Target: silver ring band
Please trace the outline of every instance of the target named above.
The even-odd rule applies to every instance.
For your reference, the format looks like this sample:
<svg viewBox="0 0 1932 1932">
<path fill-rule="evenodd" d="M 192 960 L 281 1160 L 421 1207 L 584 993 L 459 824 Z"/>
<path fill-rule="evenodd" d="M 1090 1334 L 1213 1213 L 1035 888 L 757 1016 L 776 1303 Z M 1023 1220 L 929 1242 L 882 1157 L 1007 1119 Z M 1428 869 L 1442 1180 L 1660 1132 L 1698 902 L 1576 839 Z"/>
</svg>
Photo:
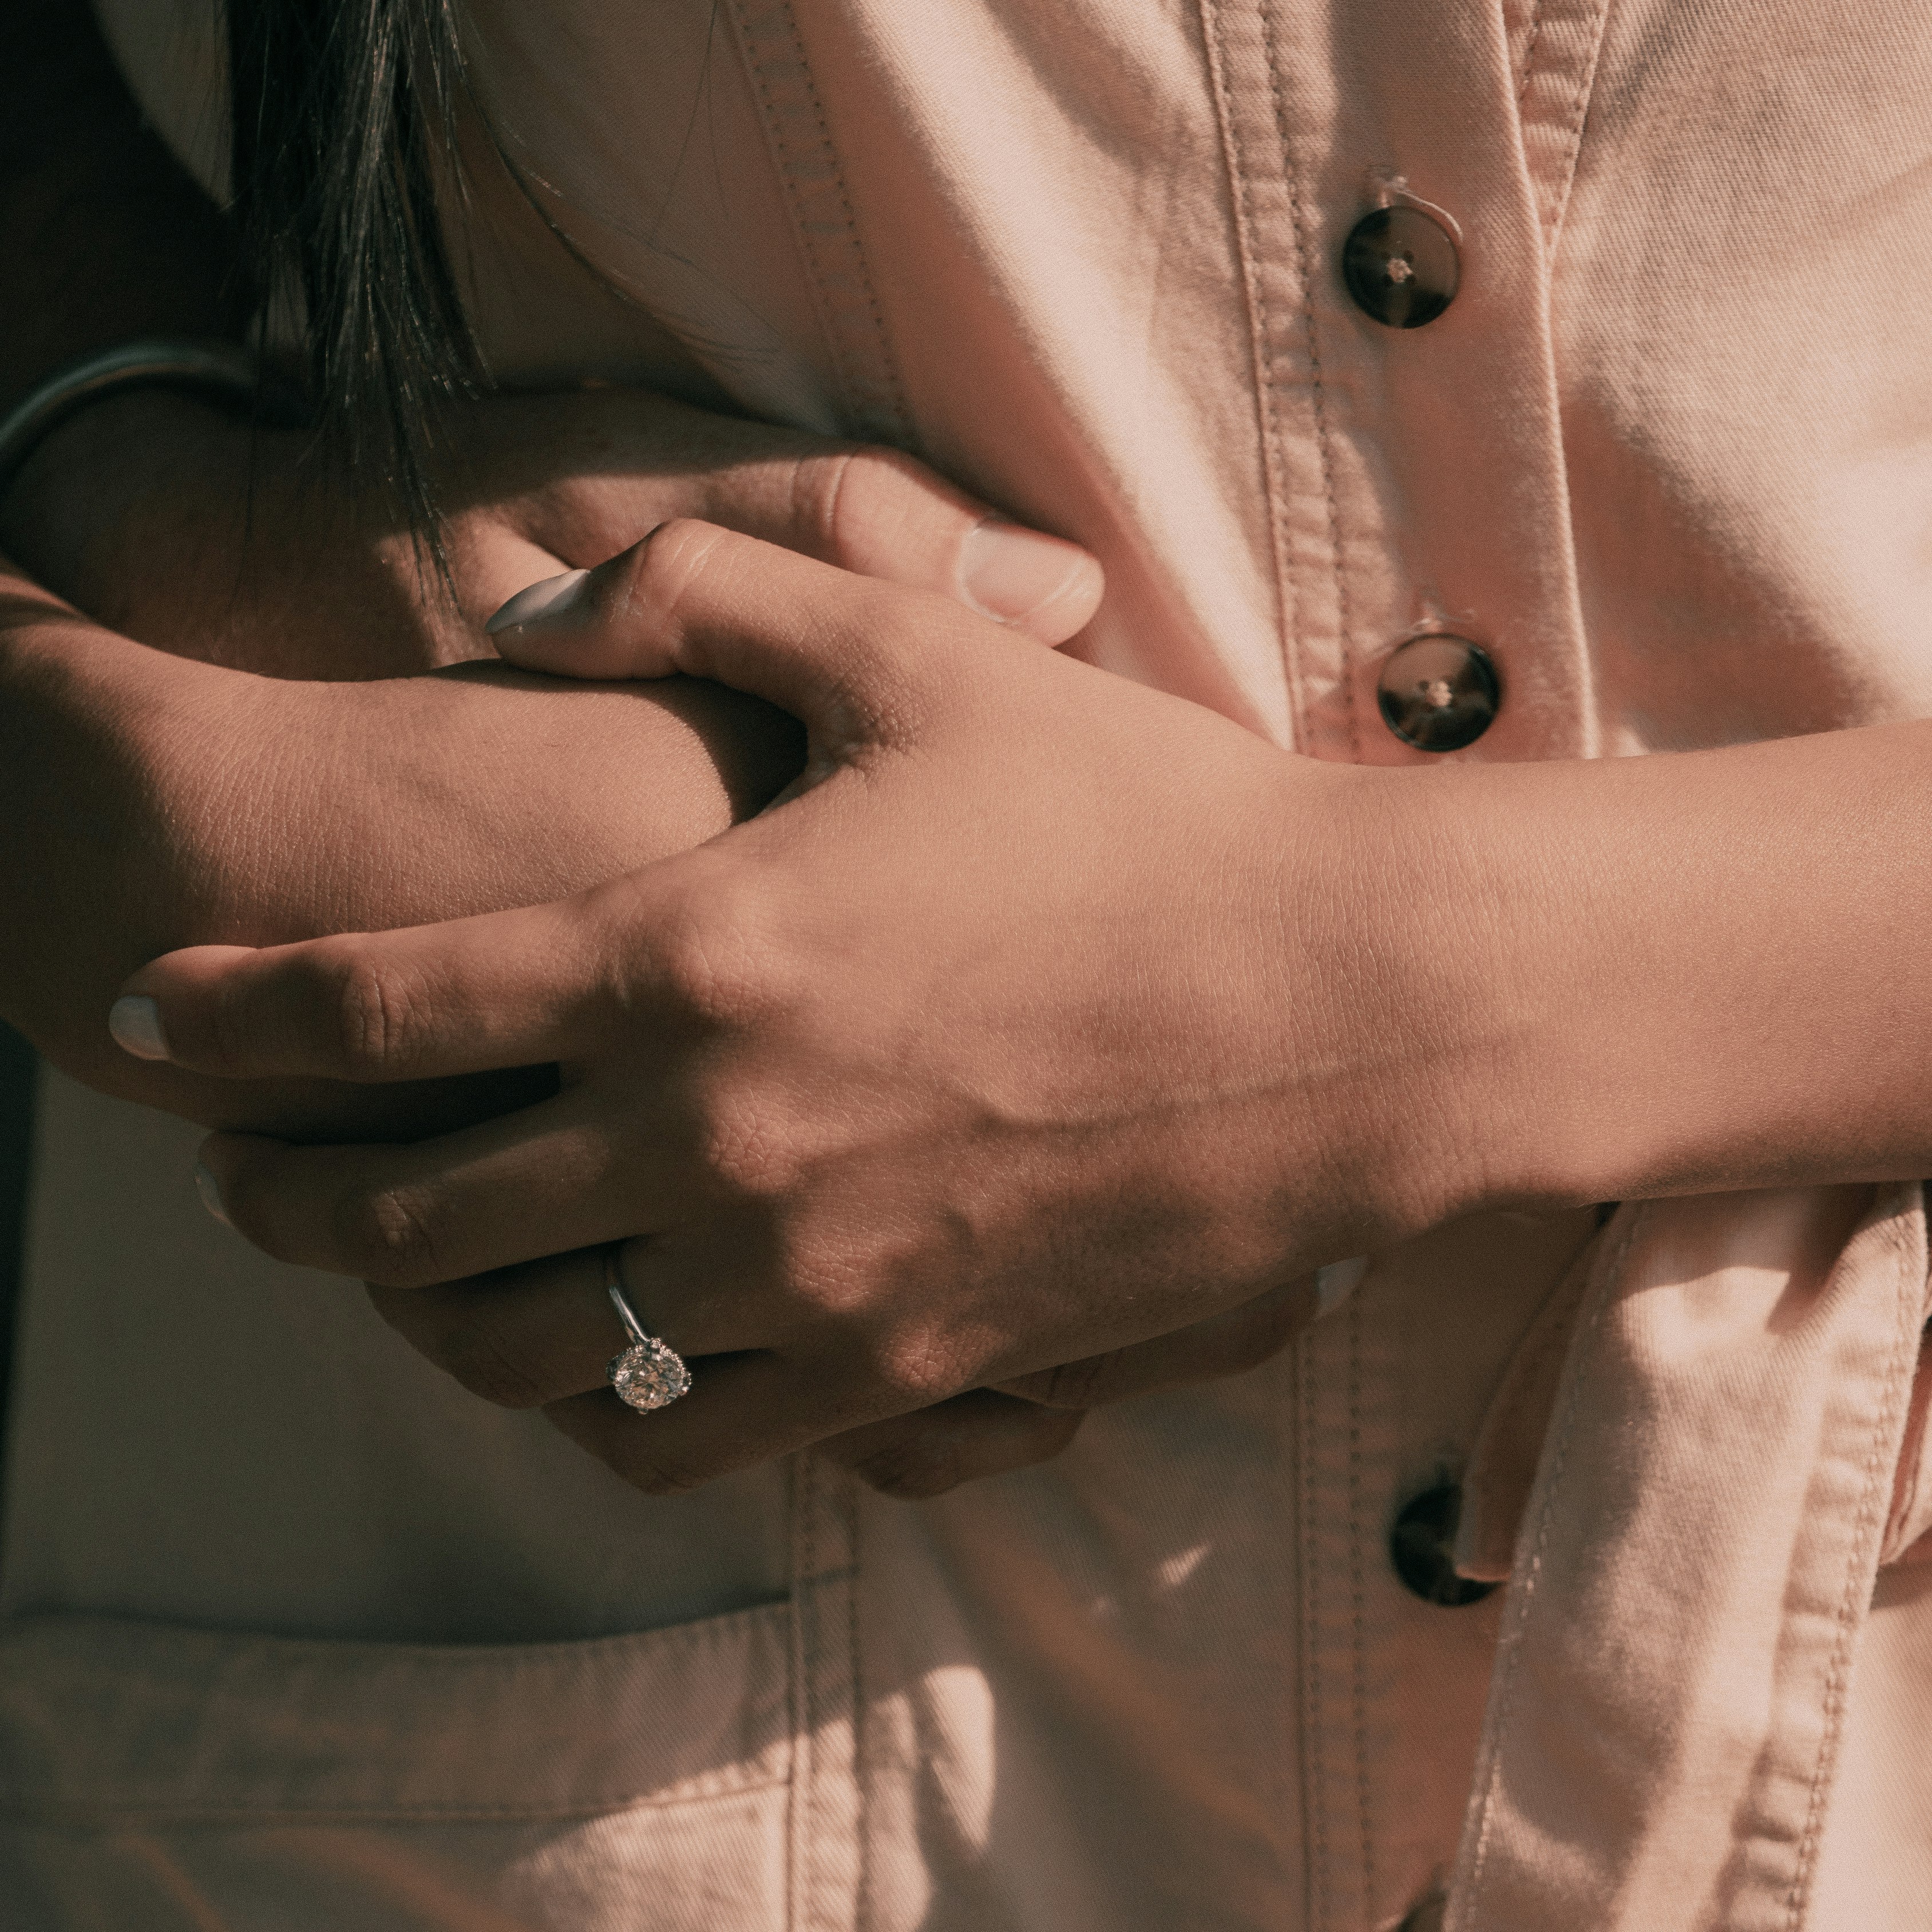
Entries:
<svg viewBox="0 0 1932 1932">
<path fill-rule="evenodd" d="M 608 1381 L 621 1400 L 635 1411 L 648 1412 L 662 1408 L 689 1392 L 692 1380 L 687 1364 L 669 1345 L 645 1329 L 628 1301 L 622 1270 L 622 1242 L 608 1245 L 602 1252 L 603 1279 L 608 1297 L 630 1339 L 630 1345 L 608 1363 Z"/>
</svg>

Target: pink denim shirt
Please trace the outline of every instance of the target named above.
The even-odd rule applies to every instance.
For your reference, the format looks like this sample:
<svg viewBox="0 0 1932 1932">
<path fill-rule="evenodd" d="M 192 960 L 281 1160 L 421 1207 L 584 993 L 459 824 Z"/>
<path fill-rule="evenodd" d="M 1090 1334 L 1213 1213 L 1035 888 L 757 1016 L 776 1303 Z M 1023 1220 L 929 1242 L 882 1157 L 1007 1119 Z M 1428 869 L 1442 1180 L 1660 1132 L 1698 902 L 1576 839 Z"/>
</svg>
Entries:
<svg viewBox="0 0 1932 1932">
<path fill-rule="evenodd" d="M 193 1204 L 187 1130 L 49 1081 L 0 1598 L 0 1916 L 8 1924 L 833 1932 L 1919 1932 L 1932 1908 L 1932 1568 L 1908 1560 L 1932 1522 L 1920 1351 L 1928 1265 L 1916 1185 L 1627 1204 L 1613 1214 L 1472 1220 L 1382 1257 L 1294 1352 L 1247 1376 L 1100 1413 L 1059 1461 L 915 1507 L 880 1501 L 807 1457 L 674 1502 L 635 1496 L 528 1418 L 486 1411 L 403 1353 L 352 1294 L 244 1252 Z M 1378 711 L 1380 668 L 1406 638 L 1444 628 L 1480 642 L 1501 670 L 1502 708 L 1469 760 L 1634 756 L 1932 713 L 1932 9 L 1916 1 L 1640 0 L 490 0 L 473 23 L 484 100 L 537 195 L 625 299 L 578 274 L 512 195 L 486 190 L 476 213 L 480 312 L 510 381 L 637 380 L 908 448 L 1016 516 L 1090 546 L 1110 588 L 1080 652 L 1319 758 L 1417 764 Z M 1460 288 L 1438 321 L 1394 331 L 1352 304 L 1337 266 L 1351 226 L 1382 201 L 1426 203 L 1460 236 Z M 102 4 L 132 78 L 184 152 L 214 152 L 194 4 Z M 1420 1600 L 1390 1563 L 1390 1525 L 1414 1496 L 1459 1484 L 1460 1572 L 1508 1586 L 1457 1606 Z M 152 1366 L 138 1402 L 98 1369 L 104 1352 Z"/>
</svg>

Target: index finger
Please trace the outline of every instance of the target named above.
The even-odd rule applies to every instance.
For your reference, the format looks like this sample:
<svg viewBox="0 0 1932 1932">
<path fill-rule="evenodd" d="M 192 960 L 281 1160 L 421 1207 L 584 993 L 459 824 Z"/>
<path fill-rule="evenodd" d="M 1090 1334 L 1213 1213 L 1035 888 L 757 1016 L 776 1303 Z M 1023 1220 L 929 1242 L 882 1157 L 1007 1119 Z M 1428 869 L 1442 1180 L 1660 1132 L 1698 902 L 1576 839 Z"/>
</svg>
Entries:
<svg viewBox="0 0 1932 1932">
<path fill-rule="evenodd" d="M 586 1051 L 614 1002 L 623 999 L 609 885 L 560 902 L 386 932 L 346 934 L 264 949 L 209 945 L 182 950 L 148 964 L 126 982 L 109 1013 L 109 1030 L 122 1048 L 136 1056 L 225 1078 L 316 1077 L 366 1084 L 416 1080 L 578 1058 Z M 641 873 L 616 884 L 633 890 Z"/>
</svg>

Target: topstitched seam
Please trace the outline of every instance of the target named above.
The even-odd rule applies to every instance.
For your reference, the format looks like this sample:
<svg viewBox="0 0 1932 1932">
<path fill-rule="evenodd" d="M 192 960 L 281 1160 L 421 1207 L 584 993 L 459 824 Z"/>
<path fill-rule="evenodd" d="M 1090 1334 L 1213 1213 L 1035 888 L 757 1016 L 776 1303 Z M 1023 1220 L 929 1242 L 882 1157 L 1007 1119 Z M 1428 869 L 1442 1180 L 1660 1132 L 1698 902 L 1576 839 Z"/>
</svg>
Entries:
<svg viewBox="0 0 1932 1932">
<path fill-rule="evenodd" d="M 859 236 L 855 209 L 823 104 L 813 78 L 791 0 L 778 0 L 802 92 L 815 124 L 821 154 L 830 170 L 842 230 L 869 317 L 896 438 L 909 447 L 914 442 L 902 386 L 880 304 Z M 862 385 L 838 322 L 820 254 L 802 207 L 802 192 L 790 145 L 784 130 L 784 116 L 772 88 L 770 62 L 750 55 L 751 34 L 744 28 L 743 41 L 807 260 L 827 347 L 837 370 L 849 423 L 862 414 Z"/>
<path fill-rule="evenodd" d="M 1532 195 L 1547 256 L 1554 254 L 1579 156 L 1611 0 L 1588 0 L 1575 10 L 1578 20 L 1595 26 L 1575 68 L 1563 120 L 1540 112 L 1533 116 L 1522 113 L 1539 73 L 1538 59 L 1549 16 L 1549 0 L 1537 0 L 1527 38 L 1516 98 L 1524 134 L 1524 151 Z M 1550 167 L 1539 168 L 1526 134 L 1532 122 L 1547 128 L 1560 128 L 1558 149 Z"/>
<path fill-rule="evenodd" d="M 1884 1397 L 1874 1418 L 1865 1463 L 1864 1491 L 1847 1556 L 1845 1582 L 1835 1620 L 1838 1635 L 1825 1694 L 1825 1716 L 1809 1792 L 1806 1817 L 1788 1901 L 1787 1923 L 1791 1932 L 1802 1932 L 1825 1815 L 1827 1789 L 1844 1724 L 1852 1654 L 1869 1586 L 1862 1556 L 1870 1535 L 1882 1486 L 1888 1491 L 1886 1449 L 1901 1387 L 1916 1364 L 1919 1324 L 1916 1318 L 1906 1319 L 1894 1336 Z M 1906 1306 L 1910 1270 L 1895 1266 L 1895 1305 Z M 1895 1220 L 1891 1236 L 1894 1249 L 1904 1244 Z"/>
<path fill-rule="evenodd" d="M 588 1793 L 553 1803 L 440 1804 L 432 1802 L 352 1804 L 227 1806 L 97 1804 L 59 1800 L 0 1800 L 0 1820 L 92 1834 L 109 1829 L 148 1828 L 259 1828 L 391 1822 L 445 1823 L 542 1821 L 605 1816 L 674 1808 L 785 1786 L 790 1772 L 774 1770 L 659 1793 Z"/>
<path fill-rule="evenodd" d="M 848 1524 L 845 1592 L 848 1635 L 852 1748 L 852 1775 L 857 1809 L 854 1932 L 868 1932 L 872 1922 L 868 1886 L 869 1842 L 865 1822 L 868 1786 L 866 1755 L 866 1702 L 862 1694 L 862 1642 L 860 1611 L 860 1503 L 856 1480 L 848 1474 L 842 1480 Z"/>
<path fill-rule="evenodd" d="M 1317 1460 L 1313 1424 L 1316 1400 L 1311 1337 L 1305 1340 L 1298 1352 L 1298 1407 L 1301 1426 L 1297 1454 L 1299 1513 L 1298 1526 L 1304 1654 L 1300 1658 L 1302 1730 L 1306 1771 L 1303 1800 L 1307 1835 L 1312 1841 L 1310 1898 L 1311 1924 L 1318 1929 L 1328 1925 L 1330 1861 L 1325 1802 L 1325 1730 L 1317 1704 L 1316 1668 L 1306 1652 L 1316 1643 L 1316 1566 L 1313 1561 L 1312 1526 L 1317 1512 L 1312 1489 Z"/>
<path fill-rule="evenodd" d="M 782 172 L 796 215 L 800 194 L 796 171 L 771 81 L 770 63 L 754 58 L 749 63 Z M 826 346 L 838 373 L 840 387 L 848 412 L 853 411 L 856 391 L 839 332 L 826 310 L 826 297 L 815 251 L 802 218 L 796 221 L 814 292 L 821 311 L 821 326 Z"/>
<path fill-rule="evenodd" d="M 1928 1420 L 1926 1412 L 1910 1396 L 1906 1436 L 1901 1449 L 1892 1507 L 1888 1513 L 1886 1534 L 1888 1538 L 1907 1523 L 1917 1511 L 1924 1472 Z M 1922 1332 L 1917 1354 L 1923 1358 L 1927 1346 Z M 1932 1360 L 1927 1360 L 1928 1371 L 1932 1372 Z M 1915 1359 L 1915 1378 L 1918 1371 L 1918 1362 Z"/>
<path fill-rule="evenodd" d="M 1550 204 L 1546 221 L 1546 248 L 1552 255 L 1562 226 L 1580 152 L 1581 140 L 1594 91 L 1594 80 L 1600 52 L 1604 28 L 1610 0 L 1600 0 L 1597 11 L 1597 34 L 1590 43 L 1587 57 L 1576 78 L 1570 117 L 1558 170 L 1550 184 Z"/>
<path fill-rule="evenodd" d="M 1371 1780 L 1369 1766 L 1364 1536 L 1361 1372 L 1362 1296 L 1358 1293 L 1350 1298 L 1348 1388 L 1348 1479 L 1352 1595 L 1352 1697 L 1364 1912 L 1372 1916 L 1375 1895 Z"/>
<path fill-rule="evenodd" d="M 1516 94 L 1519 106 L 1526 100 L 1535 67 L 1536 56 L 1544 23 L 1545 0 L 1536 0 L 1525 44 L 1522 68 Z"/>
<path fill-rule="evenodd" d="M 812 1679 L 807 1621 L 816 1559 L 814 1498 L 814 1466 L 809 1453 L 800 1453 L 793 1457 L 793 1586 L 792 1708 L 794 1729 L 788 1790 L 787 1923 L 790 1932 L 798 1932 L 802 1918 L 807 1886 L 806 1842 L 809 1825 L 808 1796 L 814 1768 Z"/>
<path fill-rule="evenodd" d="M 1499 1666 L 1502 1681 L 1497 1689 L 1495 1721 L 1490 1730 L 1480 1805 L 1482 1820 L 1472 1851 L 1468 1880 L 1462 1898 L 1456 1900 L 1457 1921 L 1466 1924 L 1484 1870 L 1495 1818 L 1495 1798 L 1508 1726 L 1519 1681 L 1522 1632 L 1529 1616 L 1567 1470 L 1570 1444 L 1583 1391 L 1582 1352 L 1594 1339 L 1611 1302 L 1618 1273 L 1627 1258 L 1636 1228 L 1645 1217 L 1641 1204 L 1630 1213 L 1620 1243 L 1605 1257 L 1604 1280 L 1587 1326 L 1579 1337 L 1572 1376 L 1552 1440 L 1550 1474 L 1539 1514 L 1534 1545 L 1511 1613 L 1508 1654 Z"/>
<path fill-rule="evenodd" d="M 1255 221 L 1252 180 L 1241 162 L 1233 106 L 1222 56 L 1220 15 L 1217 0 L 1198 0 L 1209 77 L 1220 128 L 1223 158 L 1234 216 L 1234 236 L 1247 314 L 1257 424 L 1273 571 L 1277 636 L 1282 655 L 1292 744 L 1296 749 L 1305 749 L 1298 643 L 1293 609 L 1294 593 L 1288 557 L 1279 418 L 1270 371 L 1268 308 L 1254 242 Z"/>
<path fill-rule="evenodd" d="M 1308 214 L 1291 148 L 1279 46 L 1272 12 L 1264 10 L 1262 16 L 1274 116 L 1288 196 L 1298 268 L 1303 291 L 1302 311 L 1332 572 L 1335 584 L 1340 682 L 1348 720 L 1351 761 L 1360 763 L 1361 749 L 1354 690 L 1350 641 L 1352 620 L 1342 554 L 1338 508 L 1334 484 L 1333 453 L 1316 314 L 1316 288 L 1307 232 Z"/>
</svg>

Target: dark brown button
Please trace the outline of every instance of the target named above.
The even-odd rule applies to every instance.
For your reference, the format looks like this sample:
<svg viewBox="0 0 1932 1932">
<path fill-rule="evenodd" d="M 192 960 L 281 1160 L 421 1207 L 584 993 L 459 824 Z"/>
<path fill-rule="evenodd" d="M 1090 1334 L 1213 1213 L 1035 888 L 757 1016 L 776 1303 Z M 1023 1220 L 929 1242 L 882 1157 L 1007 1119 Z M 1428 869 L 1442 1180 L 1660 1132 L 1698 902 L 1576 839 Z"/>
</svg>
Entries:
<svg viewBox="0 0 1932 1932">
<path fill-rule="evenodd" d="M 1403 1585 L 1424 1601 L 1447 1606 L 1459 1606 L 1478 1602 L 1498 1587 L 1496 1583 L 1463 1578 L 1454 1570 L 1453 1552 L 1462 1499 L 1459 1486 L 1445 1484 L 1414 1497 L 1399 1513 L 1390 1534 L 1389 1546 L 1391 1563 Z"/>
<path fill-rule="evenodd" d="M 1399 203 L 1372 212 L 1356 224 L 1346 241 L 1342 260 L 1343 277 L 1353 300 L 1370 318 L 1394 328 L 1421 327 L 1441 316 L 1454 299 L 1460 284 L 1460 259 L 1455 242 L 1444 226 L 1418 208 Z"/>
<path fill-rule="evenodd" d="M 1424 751 L 1442 752 L 1460 749 L 1479 739 L 1495 718 L 1501 703 L 1501 685 L 1493 662 L 1482 647 L 1464 638 L 1444 634 L 1430 634 L 1413 638 L 1397 648 L 1384 664 L 1377 687 L 1380 711 L 1390 730 L 1406 743 Z"/>
</svg>

